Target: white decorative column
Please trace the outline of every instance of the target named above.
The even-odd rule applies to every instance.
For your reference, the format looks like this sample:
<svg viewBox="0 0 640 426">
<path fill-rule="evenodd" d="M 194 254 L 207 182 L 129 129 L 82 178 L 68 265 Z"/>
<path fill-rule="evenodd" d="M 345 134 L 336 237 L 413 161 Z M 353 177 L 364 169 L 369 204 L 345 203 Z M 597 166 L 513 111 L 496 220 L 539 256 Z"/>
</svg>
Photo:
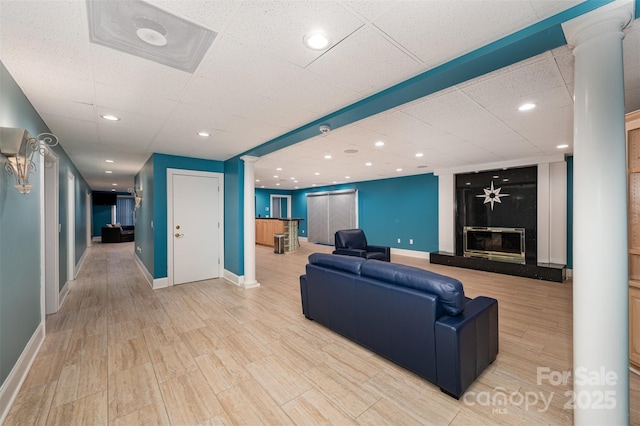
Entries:
<svg viewBox="0 0 640 426">
<path fill-rule="evenodd" d="M 242 156 L 241 159 L 244 163 L 244 258 L 244 274 L 243 287 L 247 288 L 251 288 L 260 286 L 256 279 L 255 241 L 255 201 L 254 164 L 259 158 L 251 156 Z"/>
<path fill-rule="evenodd" d="M 627 214 L 624 100 L 622 42 L 624 35 L 622 30 L 633 18 L 633 0 L 613 2 L 564 24 L 563 28 L 569 44 L 574 46 L 575 66 L 574 111 L 574 168 L 573 265 L 574 277 L 573 288 L 574 424 L 629 424 L 628 354 L 628 291 Z"/>
</svg>

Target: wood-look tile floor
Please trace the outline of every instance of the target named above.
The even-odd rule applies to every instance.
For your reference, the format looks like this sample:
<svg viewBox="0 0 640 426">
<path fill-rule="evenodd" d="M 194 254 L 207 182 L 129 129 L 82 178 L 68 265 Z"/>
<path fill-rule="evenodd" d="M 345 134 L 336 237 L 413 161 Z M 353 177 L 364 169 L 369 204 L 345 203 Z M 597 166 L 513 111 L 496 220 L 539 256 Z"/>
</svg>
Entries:
<svg viewBox="0 0 640 426">
<path fill-rule="evenodd" d="M 303 242 L 297 254 L 277 255 L 268 247 L 257 246 L 257 278 L 262 287 L 244 291 L 221 279 L 191 283 L 155 291 L 150 289 L 134 260 L 133 243 L 94 245 L 60 312 L 46 318 L 47 337 L 4 424 L 9 425 L 129 425 L 144 424 L 201 425 L 222 424 L 270 425 L 293 424 L 441 425 L 494 424 L 572 424 L 573 413 L 567 408 L 569 386 L 537 385 L 537 367 L 546 367 L 553 371 L 570 371 L 572 363 L 572 283 L 560 284 L 428 264 L 425 260 L 394 256 L 393 261 L 425 268 L 461 279 L 468 296 L 488 295 L 499 299 L 500 352 L 496 361 L 490 366 L 459 401 L 447 396 L 432 384 L 303 317 L 301 313 L 298 278 L 311 251 L 330 252 L 332 248 Z M 631 374 L 631 424 L 640 424 L 640 378 Z"/>
</svg>

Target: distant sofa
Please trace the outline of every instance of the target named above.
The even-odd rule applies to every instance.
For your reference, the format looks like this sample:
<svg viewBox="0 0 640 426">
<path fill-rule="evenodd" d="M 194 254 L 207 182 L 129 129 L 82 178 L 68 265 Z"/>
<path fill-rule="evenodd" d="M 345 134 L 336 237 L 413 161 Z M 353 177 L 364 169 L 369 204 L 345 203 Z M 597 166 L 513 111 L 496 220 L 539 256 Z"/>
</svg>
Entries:
<svg viewBox="0 0 640 426">
<path fill-rule="evenodd" d="M 488 365 L 494 361 L 498 352 L 498 304 L 496 299 L 481 296 L 471 299 L 465 297 L 463 287 L 458 280 L 414 267 L 350 256 L 315 253 L 310 255 L 305 274 L 299 278 L 303 313 L 307 319 L 314 320 L 439 386 L 442 391 L 458 399 Z"/>
<path fill-rule="evenodd" d="M 115 224 L 115 225 L 108 226 L 102 227 L 101 232 L 101 239 L 102 243 L 112 243 L 129 242 L 134 241 L 135 237 L 135 227 L 131 226 Z"/>
</svg>

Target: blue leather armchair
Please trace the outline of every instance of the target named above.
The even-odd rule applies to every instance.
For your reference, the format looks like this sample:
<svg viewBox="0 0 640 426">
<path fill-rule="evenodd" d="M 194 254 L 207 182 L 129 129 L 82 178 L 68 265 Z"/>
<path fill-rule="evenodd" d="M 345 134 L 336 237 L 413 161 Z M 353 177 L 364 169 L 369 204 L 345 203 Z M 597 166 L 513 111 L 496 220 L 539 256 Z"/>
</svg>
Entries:
<svg viewBox="0 0 640 426">
<path fill-rule="evenodd" d="M 347 255 L 361 257 L 367 259 L 375 259 L 390 262 L 390 247 L 370 245 L 368 245 L 366 237 L 362 229 L 350 229 L 348 230 L 340 230 L 335 233 L 335 249 L 332 254 Z"/>
</svg>

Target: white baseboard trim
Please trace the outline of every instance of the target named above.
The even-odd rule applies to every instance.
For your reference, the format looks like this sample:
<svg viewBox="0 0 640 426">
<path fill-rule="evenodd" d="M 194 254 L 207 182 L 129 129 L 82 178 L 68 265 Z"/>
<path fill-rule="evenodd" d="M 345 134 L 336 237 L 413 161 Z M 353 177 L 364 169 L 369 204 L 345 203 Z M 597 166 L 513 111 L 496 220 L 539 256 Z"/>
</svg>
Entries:
<svg viewBox="0 0 640 426">
<path fill-rule="evenodd" d="M 239 276 L 235 274 L 228 270 L 224 269 L 223 272 L 223 276 L 222 278 L 237 286 L 242 287 L 244 282 L 244 276 Z"/>
<path fill-rule="evenodd" d="M 45 324 L 43 320 L 39 325 L 25 347 L 18 360 L 7 377 L 5 381 L 0 388 L 0 425 L 3 424 L 32 365 L 45 338 Z"/>
<path fill-rule="evenodd" d="M 84 262 L 87 256 L 87 253 L 88 249 L 85 249 L 80 259 L 77 263 L 75 269 L 75 273 L 74 280 L 78 275 L 81 269 L 84 265 Z"/>
<path fill-rule="evenodd" d="M 142 272 L 144 276 L 151 288 L 153 288 L 153 278 L 149 271 L 148 271 L 143 263 L 140 258 L 136 255 L 134 255 L 134 260 L 135 258 L 136 263 Z"/>
<path fill-rule="evenodd" d="M 158 289 L 165 288 L 169 286 L 168 277 L 162 277 L 164 278 L 159 278 L 153 279 L 153 282 L 152 289 Z"/>
<path fill-rule="evenodd" d="M 567 279 L 572 278 L 573 278 L 573 270 L 571 269 L 566 269 L 566 277 Z"/>
<path fill-rule="evenodd" d="M 72 285 L 70 281 L 67 281 L 64 285 L 62 289 L 60 291 L 58 301 L 58 311 L 61 309 L 67 296 L 68 295 Z"/>
<path fill-rule="evenodd" d="M 405 249 L 391 248 L 391 255 L 397 255 L 410 257 L 424 259 L 429 259 L 429 252 L 418 251 Z"/>
</svg>

